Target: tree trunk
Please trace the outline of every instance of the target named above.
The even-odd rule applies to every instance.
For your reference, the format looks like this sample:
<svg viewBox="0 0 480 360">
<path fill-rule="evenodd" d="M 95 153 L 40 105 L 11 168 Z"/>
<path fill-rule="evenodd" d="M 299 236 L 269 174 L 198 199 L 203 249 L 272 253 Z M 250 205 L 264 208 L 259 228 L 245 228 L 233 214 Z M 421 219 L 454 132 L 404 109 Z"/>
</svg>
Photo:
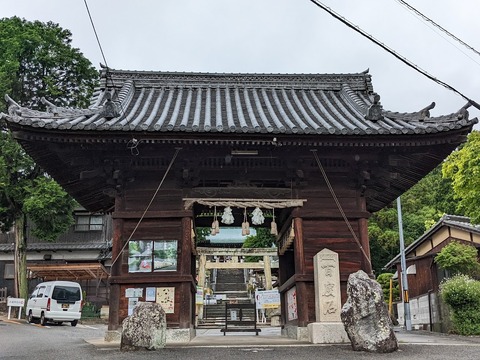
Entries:
<svg viewBox="0 0 480 360">
<path fill-rule="evenodd" d="M 15 290 L 17 298 L 24 298 L 26 301 L 28 297 L 27 263 L 27 250 L 26 227 L 26 218 L 23 213 L 15 222 Z"/>
</svg>

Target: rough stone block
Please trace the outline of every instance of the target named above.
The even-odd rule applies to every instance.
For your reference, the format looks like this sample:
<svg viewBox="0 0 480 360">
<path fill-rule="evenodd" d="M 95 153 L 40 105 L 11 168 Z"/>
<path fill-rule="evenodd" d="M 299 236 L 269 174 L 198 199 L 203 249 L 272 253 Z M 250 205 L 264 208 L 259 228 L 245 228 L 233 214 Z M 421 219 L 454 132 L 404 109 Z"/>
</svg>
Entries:
<svg viewBox="0 0 480 360">
<path fill-rule="evenodd" d="M 348 298 L 341 311 L 341 318 L 354 350 L 361 351 L 384 353 L 392 352 L 398 350 L 398 343 L 394 332 L 393 327 L 383 296 L 383 292 L 381 286 L 374 280 L 370 279 L 366 273 L 360 270 L 349 276 L 347 288 L 347 294 Z"/>
<path fill-rule="evenodd" d="M 135 308 L 132 315 L 126 318 L 122 324 L 122 332 L 120 348 L 122 351 L 126 351 L 143 349 L 154 350 L 164 348 L 166 343 L 166 315 L 160 304 L 147 302 L 139 302 Z"/>
</svg>

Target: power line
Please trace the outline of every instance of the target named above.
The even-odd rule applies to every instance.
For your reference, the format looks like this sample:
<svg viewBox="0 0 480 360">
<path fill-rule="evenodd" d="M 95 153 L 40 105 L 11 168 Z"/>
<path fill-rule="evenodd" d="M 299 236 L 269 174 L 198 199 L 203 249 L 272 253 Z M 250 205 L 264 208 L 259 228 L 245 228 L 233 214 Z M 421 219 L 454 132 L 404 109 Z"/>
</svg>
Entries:
<svg viewBox="0 0 480 360">
<path fill-rule="evenodd" d="M 418 66 L 377 39 L 370 34 L 366 32 L 357 25 L 354 24 L 333 10 L 317 0 L 309 0 L 319 7 L 324 10 L 332 16 L 371 41 L 407 65 L 426 77 L 440 85 L 450 90 L 459 95 L 466 100 L 472 105 L 480 111 L 480 104 L 471 99 L 464 94 L 447 83 L 440 80 Z"/>
<path fill-rule="evenodd" d="M 97 33 L 92 16 L 91 15 L 87 2 L 87 0 L 84 0 L 84 3 L 90 20 L 95 36 L 104 62 L 105 62 L 105 66 L 107 67 L 108 70 L 108 66 L 106 58 Z"/>
<path fill-rule="evenodd" d="M 480 56 L 480 52 L 447 30 L 431 19 L 412 6 L 410 5 L 405 1 L 401 0 L 397 0 L 399 3 L 407 8 L 412 11 L 426 21 L 430 23 L 437 28 L 470 50 L 476 54 Z"/>
</svg>

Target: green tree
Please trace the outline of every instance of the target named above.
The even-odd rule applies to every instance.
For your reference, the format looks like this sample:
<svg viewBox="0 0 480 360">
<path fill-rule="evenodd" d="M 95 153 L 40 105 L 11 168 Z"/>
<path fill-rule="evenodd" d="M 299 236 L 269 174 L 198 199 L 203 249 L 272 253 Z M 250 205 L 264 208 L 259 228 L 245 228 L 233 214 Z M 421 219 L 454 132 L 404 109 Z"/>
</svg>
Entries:
<svg viewBox="0 0 480 360">
<path fill-rule="evenodd" d="M 465 275 L 474 276 L 480 274 L 480 265 L 478 261 L 478 250 L 473 246 L 455 241 L 452 241 L 443 248 L 435 257 L 435 262 L 443 269 L 447 270 L 453 275 L 461 274 Z"/>
<path fill-rule="evenodd" d="M 458 201 L 453 198 L 453 191 L 451 181 L 442 177 L 442 167 L 438 166 L 415 185 L 401 196 L 404 233 L 404 239 L 407 246 L 417 239 L 445 214 L 460 214 L 457 210 Z M 372 263 L 375 273 L 381 273 L 384 265 L 399 253 L 398 219 L 396 201 L 371 216 L 369 220 L 369 234 Z"/>
<path fill-rule="evenodd" d="M 459 209 L 465 215 L 470 217 L 473 223 L 480 223 L 480 131 L 474 131 L 468 135 L 468 141 L 460 148 L 451 154 L 444 163 L 442 169 L 444 177 L 451 179 L 455 198 L 459 200 Z"/>
<path fill-rule="evenodd" d="M 196 227 L 195 232 L 196 244 L 201 245 L 208 243 L 207 236 L 210 236 L 211 228 L 207 227 Z"/>
<path fill-rule="evenodd" d="M 393 277 L 393 273 L 383 273 L 378 276 L 376 280 L 381 286 L 383 291 L 385 302 L 389 303 L 390 293 L 390 281 Z M 400 295 L 399 284 L 397 280 L 392 280 L 392 301 L 397 301 L 400 297 Z"/>
<path fill-rule="evenodd" d="M 473 335 L 480 335 L 480 282 L 472 279 L 466 275 L 458 275 L 445 280 L 440 286 L 440 294 L 442 299 L 449 307 L 452 311 L 452 317 L 453 331 L 459 334 L 468 336 Z"/>
<path fill-rule="evenodd" d="M 59 106 L 85 106 L 88 102 L 99 74 L 88 60 L 76 49 L 71 46 L 71 33 L 52 23 L 30 22 L 17 17 L 0 19 L 0 94 L 1 98 L 8 94 L 23 106 L 41 110 L 44 106 L 40 101 L 42 97 L 49 99 Z M 54 240 L 69 228 L 73 221 L 72 215 L 74 203 L 73 199 L 33 161 L 13 139 L 4 122 L 0 124 L 0 145 L 2 150 L 0 156 L 0 227 L 3 232 L 15 227 L 15 249 L 16 287 L 17 296 L 26 298 L 28 294 L 26 262 L 26 232 L 27 218 L 34 223 L 33 233 L 41 239 Z M 0 101 L 0 111 L 6 111 L 6 104 Z"/>
<path fill-rule="evenodd" d="M 98 73 L 91 63 L 78 49 L 71 46 L 72 38 L 71 32 L 52 22 L 44 23 L 38 21 L 30 22 L 16 17 L 0 19 L 0 93 L 3 98 L 7 93 L 19 103 L 29 108 L 40 109 L 44 106 L 40 101 L 42 97 L 53 100 L 57 106 L 71 106 L 84 107 L 88 105 L 90 97 L 98 77 Z M 4 111 L 4 104 L 1 105 L 0 111 Z"/>
<path fill-rule="evenodd" d="M 242 246 L 244 248 L 270 248 L 275 242 L 276 237 L 270 233 L 270 229 L 268 228 L 258 227 L 254 229 L 256 230 L 256 235 L 247 236 Z M 261 258 L 257 256 L 248 256 L 244 259 L 248 262 L 255 262 L 260 260 Z"/>
</svg>

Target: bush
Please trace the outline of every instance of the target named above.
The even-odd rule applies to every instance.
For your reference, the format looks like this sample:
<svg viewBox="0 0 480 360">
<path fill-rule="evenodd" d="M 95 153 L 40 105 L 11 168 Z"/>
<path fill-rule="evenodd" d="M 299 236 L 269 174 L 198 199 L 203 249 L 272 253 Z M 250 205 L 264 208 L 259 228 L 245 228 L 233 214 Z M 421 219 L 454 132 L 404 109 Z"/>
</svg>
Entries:
<svg viewBox="0 0 480 360">
<path fill-rule="evenodd" d="M 473 276 L 479 275 L 480 265 L 477 259 L 478 253 L 477 249 L 473 246 L 455 241 L 452 241 L 439 252 L 435 258 L 435 262 L 442 268 L 453 274 L 463 274 Z"/>
<path fill-rule="evenodd" d="M 377 281 L 381 286 L 383 291 L 384 297 L 385 302 L 388 303 L 389 302 L 390 292 L 390 280 L 393 276 L 393 274 L 391 273 L 383 273 L 379 275 L 378 274 Z M 394 302 L 400 298 L 399 284 L 397 280 L 394 280 L 393 283 L 392 296 Z"/>
<path fill-rule="evenodd" d="M 480 335 L 480 281 L 476 281 L 465 275 L 458 275 L 447 280 L 441 284 L 440 290 L 440 294 L 443 300 L 452 310 L 452 323 L 455 332 L 462 335 Z"/>
</svg>

